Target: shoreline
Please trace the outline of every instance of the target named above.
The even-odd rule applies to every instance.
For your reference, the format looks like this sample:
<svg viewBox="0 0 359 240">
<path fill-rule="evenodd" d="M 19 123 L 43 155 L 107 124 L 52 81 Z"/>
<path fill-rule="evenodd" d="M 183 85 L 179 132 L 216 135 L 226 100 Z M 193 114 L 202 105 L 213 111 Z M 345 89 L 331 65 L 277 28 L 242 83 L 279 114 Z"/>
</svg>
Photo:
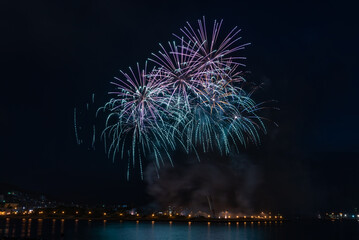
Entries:
<svg viewBox="0 0 359 240">
<path fill-rule="evenodd" d="M 106 220 L 117 221 L 138 221 L 153 222 L 151 221 L 160 222 L 216 222 L 220 223 L 237 222 L 254 222 L 252 223 L 258 222 L 277 223 L 289 220 L 285 219 L 271 219 L 273 220 L 265 219 L 247 219 L 241 218 L 225 219 L 203 218 L 169 218 L 147 217 L 132 217 L 134 218 L 128 217 L 98 217 L 64 216 L 40 216 L 36 215 L 32 216 L 27 216 L 29 215 L 23 216 L 6 215 L 4 216 L 0 216 L 0 219 L 25 219 L 27 220 L 32 219 L 36 220 L 40 219 L 45 220 L 81 220 L 96 221 L 100 220 L 102 221 Z"/>
<path fill-rule="evenodd" d="M 247 219 L 241 218 L 225 219 L 203 218 L 169 218 L 147 217 L 98 217 L 64 216 L 40 216 L 36 215 L 32 216 L 19 216 L 9 215 L 7 216 L 0 216 L 0 219 L 9 219 L 40 220 L 73 220 L 78 221 L 82 220 L 93 221 L 115 221 L 144 222 L 170 222 L 168 223 L 177 222 L 184 222 L 189 223 L 193 222 L 210 223 L 281 223 L 285 222 L 308 221 L 337 221 L 344 222 L 355 221 L 359 221 L 355 219 L 321 219 L 313 218 L 291 219 Z"/>
</svg>

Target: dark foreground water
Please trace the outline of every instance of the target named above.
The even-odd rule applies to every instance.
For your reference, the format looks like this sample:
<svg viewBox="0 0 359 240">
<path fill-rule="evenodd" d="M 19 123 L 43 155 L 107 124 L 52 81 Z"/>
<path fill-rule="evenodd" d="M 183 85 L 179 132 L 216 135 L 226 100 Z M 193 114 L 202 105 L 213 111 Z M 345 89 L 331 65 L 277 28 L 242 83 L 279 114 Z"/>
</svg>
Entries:
<svg viewBox="0 0 359 240">
<path fill-rule="evenodd" d="M 129 222 L 94 220 L 56 220 L 50 219 L 42 220 L 34 219 L 30 220 L 20 219 L 9 219 L 0 218 L 0 239 L 66 239 L 89 240 L 152 240 L 156 239 L 165 240 L 178 240 L 182 239 L 199 240 L 207 239 L 216 240 L 236 239 L 245 240 L 295 240 L 322 239 L 326 240 L 337 239 L 343 239 L 348 240 L 355 239 L 359 240 L 359 221 L 349 221 L 345 222 L 337 221 L 333 222 L 329 221 L 298 221 L 263 223 L 253 222 L 241 223 L 218 223 L 194 222 L 190 223 L 178 222 L 169 223 L 169 222 Z"/>
</svg>

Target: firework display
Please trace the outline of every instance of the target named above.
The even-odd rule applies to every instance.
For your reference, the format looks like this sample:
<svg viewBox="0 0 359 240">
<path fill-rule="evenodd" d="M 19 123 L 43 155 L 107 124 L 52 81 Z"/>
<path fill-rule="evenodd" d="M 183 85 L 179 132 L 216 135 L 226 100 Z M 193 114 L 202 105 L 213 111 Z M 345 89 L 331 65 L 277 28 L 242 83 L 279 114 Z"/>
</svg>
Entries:
<svg viewBox="0 0 359 240">
<path fill-rule="evenodd" d="M 238 145 L 245 145 L 251 143 L 258 144 L 260 140 L 260 132 L 266 132 L 265 127 L 258 113 L 263 107 L 263 103 L 256 103 L 252 98 L 253 89 L 246 89 L 246 82 L 240 69 L 245 66 L 241 61 L 245 59 L 239 52 L 249 44 L 238 44 L 241 39 L 238 35 L 240 31 L 235 27 L 226 35 L 222 37 L 220 33 L 222 22 L 215 21 L 211 29 L 207 27 L 204 18 L 198 21 L 198 27 L 193 27 L 188 23 L 184 28 L 180 29 L 181 35 L 175 35 L 176 41 L 170 42 L 166 45 L 160 45 L 160 51 L 152 55 L 142 68 L 138 63 L 135 69 L 130 68 L 127 72 L 121 72 L 121 77 L 116 77 L 112 84 L 116 89 L 109 93 L 112 97 L 99 111 L 103 111 L 107 117 L 105 127 L 102 136 L 109 156 L 128 159 L 128 166 L 139 166 L 142 174 L 143 159 L 151 156 L 157 169 L 167 161 L 172 164 L 171 151 L 181 148 L 187 153 L 195 153 L 198 157 L 198 152 L 218 151 L 225 156 L 232 151 L 238 151 Z M 149 63 L 153 65 L 152 69 L 148 70 Z"/>
</svg>

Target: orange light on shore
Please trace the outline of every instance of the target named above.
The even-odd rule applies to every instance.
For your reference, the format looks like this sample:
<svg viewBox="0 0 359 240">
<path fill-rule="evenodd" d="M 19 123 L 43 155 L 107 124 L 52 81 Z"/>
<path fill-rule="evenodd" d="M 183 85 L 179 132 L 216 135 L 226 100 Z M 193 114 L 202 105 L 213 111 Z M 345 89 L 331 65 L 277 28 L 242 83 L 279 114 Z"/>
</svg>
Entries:
<svg viewBox="0 0 359 240">
<path fill-rule="evenodd" d="M 152 214 L 152 217 L 156 216 L 154 215 L 156 214 Z"/>
<path fill-rule="evenodd" d="M 212 216 L 209 215 L 206 217 L 210 218 Z"/>
<path fill-rule="evenodd" d="M 105 212 L 102 214 L 105 216 L 108 214 Z"/>
<path fill-rule="evenodd" d="M 188 216 L 190 219 L 191 215 L 191 214 L 189 214 Z"/>
<path fill-rule="evenodd" d="M 87 213 L 91 215 L 93 213 L 90 211 Z"/>
<path fill-rule="evenodd" d="M 246 216 L 242 217 L 245 219 L 246 219 Z"/>
<path fill-rule="evenodd" d="M 62 215 L 63 214 L 66 212 L 62 211 Z"/>
</svg>

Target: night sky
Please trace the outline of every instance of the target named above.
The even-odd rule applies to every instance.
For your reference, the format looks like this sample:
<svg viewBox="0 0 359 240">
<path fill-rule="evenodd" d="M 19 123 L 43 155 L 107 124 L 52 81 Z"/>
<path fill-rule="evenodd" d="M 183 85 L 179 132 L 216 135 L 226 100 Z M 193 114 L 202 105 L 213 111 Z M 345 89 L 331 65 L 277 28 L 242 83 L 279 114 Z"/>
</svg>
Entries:
<svg viewBox="0 0 359 240">
<path fill-rule="evenodd" d="M 263 83 L 263 88 L 254 96 L 260 99 L 276 99 L 280 111 L 268 111 L 267 116 L 279 124 L 278 128 L 268 122 L 268 135 L 263 137 L 262 146 L 243 149 L 243 155 L 261 171 L 261 179 L 266 179 L 258 187 L 257 197 L 253 201 L 258 208 L 273 209 L 294 213 L 313 212 L 323 209 L 351 209 L 359 206 L 359 142 L 358 135 L 359 131 L 358 90 L 359 36 L 355 6 L 336 1 L 317 3 L 310 1 L 288 2 L 258 1 L 208 1 L 198 2 L 172 1 L 153 2 L 155 1 L 84 1 L 0 1 L 0 64 L 1 68 L 0 159 L 0 181 L 31 191 L 41 193 L 60 200 L 90 203 L 129 203 L 148 204 L 154 200 L 149 196 L 147 183 L 135 177 L 127 183 L 122 165 L 107 158 L 99 141 L 96 151 L 90 150 L 86 144 L 78 146 L 74 135 L 73 118 L 74 106 L 81 110 L 91 99 L 91 94 L 95 92 L 96 102 L 100 105 L 109 99 L 106 93 L 112 89 L 110 82 L 119 70 L 146 60 L 151 53 L 158 50 L 158 43 L 173 40 L 172 33 L 179 33 L 179 29 L 188 21 L 195 25 L 196 20 L 205 16 L 209 26 L 216 19 L 224 19 L 224 32 L 238 25 L 242 30 L 243 43 L 250 41 L 251 45 L 245 50 L 248 78 L 255 83 Z M 179 152 L 177 158 L 185 158 Z"/>
</svg>

